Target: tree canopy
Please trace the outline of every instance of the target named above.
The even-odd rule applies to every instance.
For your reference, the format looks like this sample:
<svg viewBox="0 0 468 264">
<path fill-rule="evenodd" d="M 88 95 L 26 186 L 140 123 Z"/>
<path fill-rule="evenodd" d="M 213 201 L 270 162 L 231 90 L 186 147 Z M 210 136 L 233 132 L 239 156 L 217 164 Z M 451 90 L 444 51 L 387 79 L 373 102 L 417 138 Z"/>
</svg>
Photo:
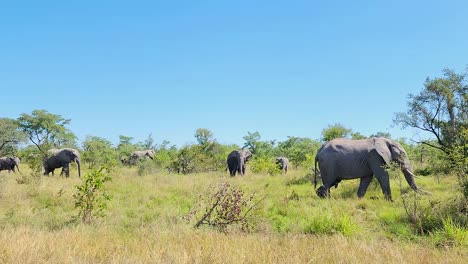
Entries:
<svg viewBox="0 0 468 264">
<path fill-rule="evenodd" d="M 24 133 L 21 132 L 16 121 L 12 119 L 8 118 L 0 118 L 0 155 L 11 154 L 16 151 L 18 144 L 26 139 Z"/>
<path fill-rule="evenodd" d="M 419 94 L 409 94 L 407 104 L 409 109 L 405 112 L 400 112 L 395 115 L 394 122 L 404 128 L 409 127 L 416 128 L 429 134 L 436 142 L 429 140 L 422 141 L 422 143 L 441 150 L 448 155 L 455 146 L 464 145 L 467 143 L 462 135 L 461 131 L 468 128 L 468 81 L 467 76 L 468 72 L 458 74 L 451 70 L 446 69 L 442 71 L 445 76 L 432 79 L 427 78 L 424 84 L 424 87 Z"/>
<path fill-rule="evenodd" d="M 34 110 L 31 115 L 23 112 L 17 120 L 19 129 L 24 132 L 28 139 L 44 154 L 49 148 L 53 147 L 76 146 L 76 136 L 68 129 L 65 126 L 69 124 L 71 120 L 63 118 L 61 115 L 52 114 L 44 110 Z"/>
</svg>

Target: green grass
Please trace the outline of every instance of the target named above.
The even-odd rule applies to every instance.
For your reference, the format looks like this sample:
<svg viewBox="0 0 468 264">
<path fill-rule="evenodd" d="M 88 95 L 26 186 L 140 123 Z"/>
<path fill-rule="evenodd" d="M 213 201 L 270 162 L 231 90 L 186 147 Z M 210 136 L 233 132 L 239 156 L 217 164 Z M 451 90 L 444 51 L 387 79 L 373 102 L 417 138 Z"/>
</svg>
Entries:
<svg viewBox="0 0 468 264">
<path fill-rule="evenodd" d="M 298 262 L 325 260 L 350 263 L 373 262 L 350 252 L 347 258 L 322 256 L 319 251 L 293 248 L 295 239 L 304 240 L 304 245 L 326 243 L 332 244 L 341 252 L 352 250 L 368 250 L 375 259 L 384 259 L 390 255 L 399 256 L 413 248 L 428 262 L 446 261 L 453 263 L 463 262 L 468 256 L 466 226 L 460 224 L 460 215 L 450 219 L 446 212 L 448 205 L 456 193 L 456 178 L 452 176 L 443 177 L 440 181 L 430 176 L 419 177 L 416 182 L 433 195 L 420 197 L 421 209 L 429 208 L 434 215 L 427 216 L 430 231 L 423 234 L 416 232 L 404 210 L 398 185 L 395 179 L 391 181 L 394 203 L 384 201 L 379 185 L 372 183 L 364 199 L 357 199 L 356 192 L 359 181 L 342 181 L 337 189 L 333 188 L 330 199 L 321 199 L 317 197 L 306 171 L 293 170 L 284 175 L 264 175 L 249 173 L 243 177 L 229 177 L 227 173 L 205 173 L 186 175 L 160 173 L 144 175 L 138 175 L 138 167 L 122 169 L 114 174 L 114 179 L 105 186 L 113 197 L 103 218 L 97 219 L 92 225 L 85 225 L 76 220 L 73 196 L 75 188 L 81 181 L 73 172 L 71 179 L 58 176 L 42 177 L 35 187 L 30 184 L 18 184 L 15 179 L 22 175 L 0 172 L 0 229 L 5 235 L 0 236 L 0 245 L 5 255 L 2 262 L 28 262 L 27 255 L 39 254 L 38 262 L 47 262 L 53 260 L 50 255 L 43 254 L 41 250 L 51 250 L 54 246 L 62 249 L 58 263 L 71 258 L 76 262 L 107 262 L 110 258 L 118 262 L 154 262 L 150 260 L 172 261 L 185 263 L 211 261 L 222 263 L 222 255 L 229 264 L 237 261 L 236 254 L 254 258 L 260 256 L 268 263 L 271 256 L 278 256 L 273 262 L 280 262 L 295 254 L 303 254 L 303 258 L 297 258 Z M 206 193 L 210 186 L 226 181 L 250 194 L 255 194 L 255 200 L 263 199 L 254 215 L 255 226 L 248 235 L 234 229 L 229 234 L 220 234 L 208 228 L 196 230 L 183 219 L 194 203 L 198 195 Z M 17 236 L 20 241 L 36 246 L 18 251 L 6 234 Z M 71 253 L 90 250 L 85 259 L 76 259 Z M 71 238 L 75 243 L 68 246 L 47 240 L 52 238 L 65 244 Z M 445 255 L 440 247 L 450 247 L 453 254 Z M 392 249 L 391 254 L 379 247 L 381 243 Z M 158 239 L 166 239 L 165 246 L 157 251 L 161 245 Z M 196 258 L 183 258 L 184 254 L 193 254 Z M 259 254 L 259 250 L 267 251 L 270 255 Z M 21 170 L 26 174 L 29 168 L 23 166 Z M 419 262 L 420 257 L 405 262 Z M 126 254 L 115 252 L 126 248 Z M 429 219 L 441 219 L 432 224 Z M 23 254 L 25 258 L 18 258 L 16 254 Z M 403 181 L 403 187 L 407 190 L 407 184 Z M 47 243 L 46 249 L 39 243 Z M 256 244 L 268 242 L 272 245 Z M 108 250 L 100 253 L 97 249 Z M 315 258 L 311 253 L 319 254 Z"/>
</svg>

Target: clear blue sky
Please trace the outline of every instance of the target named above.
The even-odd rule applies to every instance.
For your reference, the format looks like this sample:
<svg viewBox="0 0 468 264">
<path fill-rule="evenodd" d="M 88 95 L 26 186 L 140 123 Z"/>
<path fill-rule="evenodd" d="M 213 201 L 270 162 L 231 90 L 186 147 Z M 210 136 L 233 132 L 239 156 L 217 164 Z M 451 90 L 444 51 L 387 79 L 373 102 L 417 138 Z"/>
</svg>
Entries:
<svg viewBox="0 0 468 264">
<path fill-rule="evenodd" d="M 0 116 L 16 118 L 22 113 L 30 113 L 35 109 L 44 109 L 72 120 L 70 128 L 82 141 L 86 135 L 102 136 L 116 143 L 120 134 L 134 137 L 136 141 L 143 141 L 151 132 L 156 141 L 168 140 L 180 146 L 194 141 L 194 131 L 200 127 L 210 129 L 221 143 L 244 143 L 242 138 L 249 131 L 258 131 L 264 140 L 284 140 L 288 135 L 319 139 L 322 130 L 330 124 L 340 123 L 367 136 L 379 131 L 391 133 L 395 137 L 417 138 L 414 132 L 391 126 L 394 112 L 405 111 L 407 94 L 420 92 L 426 77 L 439 77 L 443 68 L 450 68 L 460 73 L 468 64 L 468 1 L 218 1 L 18 1 L 0 2 Z"/>
</svg>

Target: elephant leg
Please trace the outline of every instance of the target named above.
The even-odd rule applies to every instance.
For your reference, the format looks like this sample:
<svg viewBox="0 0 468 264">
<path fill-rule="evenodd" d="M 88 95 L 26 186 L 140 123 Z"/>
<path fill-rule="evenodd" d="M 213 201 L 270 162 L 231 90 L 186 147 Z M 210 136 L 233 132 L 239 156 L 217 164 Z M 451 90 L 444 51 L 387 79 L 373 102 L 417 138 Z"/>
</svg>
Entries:
<svg viewBox="0 0 468 264">
<path fill-rule="evenodd" d="M 63 176 L 64 173 L 66 177 L 69 177 L 69 164 L 67 164 L 63 166 L 62 169 L 61 174 L 59 175 Z"/>
<path fill-rule="evenodd" d="M 245 175 L 244 174 L 244 163 L 241 161 L 239 161 L 238 166 L 238 171 L 241 176 Z"/>
<path fill-rule="evenodd" d="M 325 187 L 323 185 L 321 186 L 316 190 L 316 194 L 321 198 L 326 198 L 330 197 L 330 189 Z"/>
<path fill-rule="evenodd" d="M 386 200 L 392 201 L 390 185 L 389 175 L 387 171 L 383 168 L 383 164 L 373 163 L 375 164 L 371 164 L 371 168 L 375 176 L 379 182 L 383 193 L 385 197 Z"/>
<path fill-rule="evenodd" d="M 360 198 L 364 197 L 364 196 L 371 181 L 372 181 L 373 175 L 369 176 L 363 177 L 360 179 L 360 183 L 357 194 L 358 198 Z"/>
<path fill-rule="evenodd" d="M 231 177 L 235 176 L 236 173 L 236 169 L 232 168 L 229 168 L 230 175 Z"/>
</svg>

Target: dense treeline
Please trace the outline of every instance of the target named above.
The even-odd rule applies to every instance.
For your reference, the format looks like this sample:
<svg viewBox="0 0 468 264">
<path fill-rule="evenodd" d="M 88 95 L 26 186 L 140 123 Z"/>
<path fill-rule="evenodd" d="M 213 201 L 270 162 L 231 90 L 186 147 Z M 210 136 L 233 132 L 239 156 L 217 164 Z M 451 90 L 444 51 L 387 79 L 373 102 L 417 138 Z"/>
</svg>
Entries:
<svg viewBox="0 0 468 264">
<path fill-rule="evenodd" d="M 77 144 L 75 134 L 65 127 L 70 122 L 59 115 L 50 113 L 45 110 L 36 110 L 29 114 L 23 114 L 16 120 L 4 118 L 0 120 L 1 129 L 5 130 L 1 155 L 16 155 L 28 163 L 40 158 L 42 153 L 51 148 L 73 147 L 79 150 L 82 156 L 82 160 L 89 168 L 102 166 L 109 167 L 132 165 L 139 166 L 141 174 L 157 172 L 175 172 L 185 174 L 199 172 L 226 171 L 226 157 L 233 149 L 248 148 L 253 155 L 253 160 L 249 162 L 252 172 L 275 174 L 280 172 L 274 161 L 275 157 L 281 156 L 288 157 L 294 168 L 312 168 L 315 155 L 322 143 L 337 137 L 362 138 L 366 137 L 347 128 L 340 124 L 331 125 L 322 131 L 323 138 L 319 140 L 290 136 L 285 141 L 263 140 L 259 132 L 249 132 L 243 137 L 244 142 L 243 146 L 219 144 L 210 129 L 200 128 L 195 131 L 194 136 L 196 143 L 178 148 L 165 139 L 158 145 L 150 133 L 145 141 L 135 143 L 133 138 L 129 136 L 119 135 L 119 142 L 115 145 L 106 138 L 88 135 L 81 144 Z M 143 160 L 136 163 L 125 162 L 133 151 L 152 149 L 155 153 L 153 160 Z M 420 145 L 406 145 L 412 155 L 418 155 Z M 390 137 L 388 133 L 378 132 L 374 136 L 383 136 Z M 22 144 L 26 142 L 27 137 L 32 144 L 21 148 Z"/>
</svg>

